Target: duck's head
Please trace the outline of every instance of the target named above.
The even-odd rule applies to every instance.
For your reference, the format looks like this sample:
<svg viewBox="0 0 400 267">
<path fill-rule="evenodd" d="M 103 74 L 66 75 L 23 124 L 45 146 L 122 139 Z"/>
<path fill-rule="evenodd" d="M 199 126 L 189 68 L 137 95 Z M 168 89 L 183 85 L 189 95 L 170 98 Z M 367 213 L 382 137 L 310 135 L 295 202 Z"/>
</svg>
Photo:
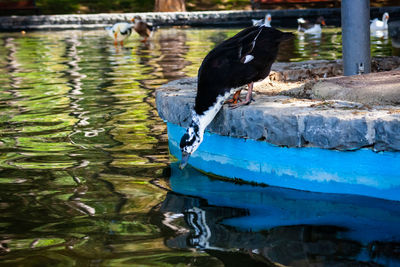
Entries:
<svg viewBox="0 0 400 267">
<path fill-rule="evenodd" d="M 265 21 L 271 22 L 272 21 L 272 17 L 270 13 L 268 13 L 265 18 L 267 20 Z"/>
<path fill-rule="evenodd" d="M 132 23 L 138 22 L 143 20 L 142 19 L 140 16 L 134 16 L 131 20 Z"/>
<path fill-rule="evenodd" d="M 384 21 L 388 21 L 389 19 L 389 13 L 387 12 L 386 11 L 383 15 L 382 21 L 383 20 Z"/>
<path fill-rule="evenodd" d="M 182 153 L 182 157 L 179 168 L 182 169 L 187 165 L 190 155 L 195 151 L 196 151 L 202 141 L 202 134 L 198 125 L 194 122 L 192 122 L 190 126 L 182 137 L 180 143 L 180 148 Z"/>
<path fill-rule="evenodd" d="M 316 23 L 317 24 L 319 24 L 323 26 L 326 26 L 326 23 L 324 17 L 321 16 L 317 18 Z"/>
</svg>

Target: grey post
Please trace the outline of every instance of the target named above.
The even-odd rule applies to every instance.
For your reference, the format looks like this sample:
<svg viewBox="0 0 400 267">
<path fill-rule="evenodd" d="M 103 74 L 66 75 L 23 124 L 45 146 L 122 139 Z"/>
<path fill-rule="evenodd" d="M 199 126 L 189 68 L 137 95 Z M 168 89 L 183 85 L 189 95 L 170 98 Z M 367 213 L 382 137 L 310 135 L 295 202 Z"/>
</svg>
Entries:
<svg viewBox="0 0 400 267">
<path fill-rule="evenodd" d="M 343 52 L 343 57 L 344 75 L 348 76 L 358 74 L 369 73 L 371 69 L 370 48 L 370 0 L 342 0 L 341 5 L 342 40 Z"/>
</svg>

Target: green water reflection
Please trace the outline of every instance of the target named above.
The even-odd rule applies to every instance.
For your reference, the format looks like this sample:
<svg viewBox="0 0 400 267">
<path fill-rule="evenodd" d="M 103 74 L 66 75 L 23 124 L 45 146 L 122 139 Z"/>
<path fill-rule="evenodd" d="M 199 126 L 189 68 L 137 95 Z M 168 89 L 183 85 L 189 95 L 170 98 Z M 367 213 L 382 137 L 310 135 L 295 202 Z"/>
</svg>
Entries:
<svg viewBox="0 0 400 267">
<path fill-rule="evenodd" d="M 0 252 L 0 265 L 49 266 L 74 266 L 153 265 L 174 266 L 179 263 L 199 266 L 222 265 L 217 259 L 202 252 L 170 249 L 166 246 L 162 232 L 152 221 L 151 211 L 165 199 L 166 191 L 163 171 L 170 161 L 167 145 L 166 126 L 156 113 L 154 94 L 155 89 L 168 81 L 188 76 L 195 76 L 202 59 L 213 46 L 236 33 L 239 29 L 160 29 L 152 41 L 144 45 L 136 35 L 123 47 L 115 48 L 104 31 L 77 31 L 21 33 L 0 33 Z M 317 58 L 336 59 L 341 57 L 339 29 L 331 29 L 318 36 L 301 36 L 284 47 L 278 59 L 282 61 L 298 61 Z M 390 39 L 377 39 L 372 51 L 377 55 L 391 55 Z"/>
</svg>

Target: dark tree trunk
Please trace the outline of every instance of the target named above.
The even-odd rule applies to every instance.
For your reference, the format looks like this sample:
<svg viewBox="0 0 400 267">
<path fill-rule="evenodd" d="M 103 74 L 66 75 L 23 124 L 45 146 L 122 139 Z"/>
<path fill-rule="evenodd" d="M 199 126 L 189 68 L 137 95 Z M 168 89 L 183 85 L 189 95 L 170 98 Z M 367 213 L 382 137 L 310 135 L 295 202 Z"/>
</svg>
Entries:
<svg viewBox="0 0 400 267">
<path fill-rule="evenodd" d="M 155 0 L 155 11 L 158 12 L 169 12 L 182 11 L 186 11 L 185 4 L 185 0 Z"/>
</svg>

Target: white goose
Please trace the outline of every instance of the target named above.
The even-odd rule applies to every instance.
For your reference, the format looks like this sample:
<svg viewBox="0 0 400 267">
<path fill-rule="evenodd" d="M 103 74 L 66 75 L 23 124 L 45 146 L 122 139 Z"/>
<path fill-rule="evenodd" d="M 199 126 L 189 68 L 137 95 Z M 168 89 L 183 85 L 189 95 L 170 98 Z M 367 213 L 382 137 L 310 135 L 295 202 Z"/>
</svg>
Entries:
<svg viewBox="0 0 400 267">
<path fill-rule="evenodd" d="M 377 18 L 371 21 L 370 27 L 370 31 L 372 32 L 379 31 L 384 31 L 388 29 L 388 27 L 389 13 L 385 12 L 382 17 L 382 21 Z"/>
</svg>

